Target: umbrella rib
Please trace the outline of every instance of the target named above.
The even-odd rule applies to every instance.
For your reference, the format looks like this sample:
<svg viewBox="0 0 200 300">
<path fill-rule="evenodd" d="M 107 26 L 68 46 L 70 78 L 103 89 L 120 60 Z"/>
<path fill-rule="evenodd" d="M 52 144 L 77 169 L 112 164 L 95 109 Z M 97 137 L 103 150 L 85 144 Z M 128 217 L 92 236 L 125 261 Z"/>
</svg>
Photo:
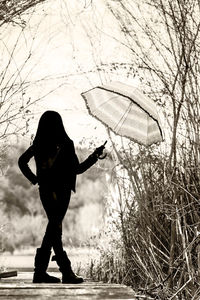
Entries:
<svg viewBox="0 0 200 300">
<path fill-rule="evenodd" d="M 109 100 L 112 100 L 118 97 L 116 96 L 114 96 L 110 98 L 99 105 L 97 106 L 95 112 L 98 108 L 99 110 L 99 106 L 100 107 L 106 103 L 111 101 Z"/>
<path fill-rule="evenodd" d="M 133 102 L 131 102 L 128 107 L 124 114 L 122 116 L 119 121 L 114 128 L 114 132 L 115 130 L 116 132 L 117 133 L 119 129 L 120 129 L 125 121 L 128 114 L 131 109 L 131 108 L 133 104 Z M 118 130 L 117 129 L 118 126 Z"/>
</svg>

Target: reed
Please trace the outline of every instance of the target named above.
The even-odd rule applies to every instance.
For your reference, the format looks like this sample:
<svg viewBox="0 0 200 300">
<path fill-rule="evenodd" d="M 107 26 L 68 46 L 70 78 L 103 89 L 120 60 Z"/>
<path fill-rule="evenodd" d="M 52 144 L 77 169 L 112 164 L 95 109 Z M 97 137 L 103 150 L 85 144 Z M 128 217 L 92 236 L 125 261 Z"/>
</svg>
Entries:
<svg viewBox="0 0 200 300">
<path fill-rule="evenodd" d="M 108 199 L 108 218 L 111 225 L 110 237 L 113 242 L 110 250 L 104 248 L 100 260 L 93 269 L 92 276 L 97 279 L 109 282 L 124 283 L 130 285 L 135 289 L 158 299 L 198 299 L 200 290 L 199 281 L 200 260 L 199 249 L 200 236 L 199 231 L 199 210 L 200 176 L 198 168 L 190 159 L 192 148 L 182 152 L 181 159 L 173 170 L 169 165 L 167 158 L 153 149 L 137 146 L 137 152 L 134 156 L 130 144 L 128 148 L 124 148 L 117 154 L 119 161 L 120 167 L 113 175 L 111 184 L 117 192 Z M 117 215 L 112 212 L 117 210 Z"/>
</svg>

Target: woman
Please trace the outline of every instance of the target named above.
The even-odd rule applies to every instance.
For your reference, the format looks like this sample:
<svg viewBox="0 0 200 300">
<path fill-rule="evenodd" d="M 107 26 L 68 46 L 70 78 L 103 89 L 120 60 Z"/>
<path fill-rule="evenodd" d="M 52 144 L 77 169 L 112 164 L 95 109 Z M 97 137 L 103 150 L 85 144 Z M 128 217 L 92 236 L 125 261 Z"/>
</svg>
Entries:
<svg viewBox="0 0 200 300">
<path fill-rule="evenodd" d="M 18 163 L 22 172 L 31 183 L 39 185 L 39 192 L 41 201 L 48 218 L 48 222 L 41 246 L 36 250 L 34 274 L 33 279 L 33 283 L 58 283 L 61 279 L 48 275 L 46 272 L 49 262 L 51 254 L 51 247 L 56 255 L 51 259 L 56 261 L 62 274 L 62 283 L 79 283 L 83 282 L 83 278 L 76 276 L 72 270 L 70 261 L 66 253 L 63 249 L 62 240 L 62 222 L 67 210 L 69 203 L 71 194 L 71 190 L 75 192 L 76 179 L 76 175 L 82 173 L 92 166 L 103 152 L 104 146 L 97 148 L 84 162 L 80 163 L 75 153 L 74 144 L 65 131 L 61 117 L 56 111 L 46 111 L 40 118 L 35 138 L 32 145 L 20 156 Z M 28 165 L 29 160 L 34 157 L 36 165 L 36 176 L 31 170 Z"/>
</svg>

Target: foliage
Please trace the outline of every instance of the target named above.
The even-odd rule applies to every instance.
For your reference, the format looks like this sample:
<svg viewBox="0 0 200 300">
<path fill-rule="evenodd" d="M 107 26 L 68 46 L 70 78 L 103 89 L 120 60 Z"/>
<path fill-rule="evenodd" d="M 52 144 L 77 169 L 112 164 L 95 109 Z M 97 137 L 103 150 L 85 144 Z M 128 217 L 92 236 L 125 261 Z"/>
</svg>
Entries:
<svg viewBox="0 0 200 300">
<path fill-rule="evenodd" d="M 12 253 L 17 249 L 21 249 L 29 247 L 37 247 L 41 243 L 42 235 L 44 232 L 46 221 L 44 217 L 39 214 L 35 216 L 28 214 L 21 216 L 17 214 L 13 214 L 8 216 L 5 211 L 1 211 L 1 220 L 3 227 L 0 236 L 0 246 L 3 251 L 8 251 Z"/>
</svg>

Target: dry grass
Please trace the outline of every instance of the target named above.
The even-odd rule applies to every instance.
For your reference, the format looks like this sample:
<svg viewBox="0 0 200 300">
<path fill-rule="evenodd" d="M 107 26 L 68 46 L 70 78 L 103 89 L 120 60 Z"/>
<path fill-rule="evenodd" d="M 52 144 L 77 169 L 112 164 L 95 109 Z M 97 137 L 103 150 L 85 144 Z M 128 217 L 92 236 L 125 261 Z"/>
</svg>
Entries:
<svg viewBox="0 0 200 300">
<path fill-rule="evenodd" d="M 198 230 L 199 226 L 199 209 L 200 177 L 199 170 L 190 164 L 188 159 L 184 157 L 188 164 L 184 168 L 179 165 L 173 170 L 167 166 L 167 161 L 158 154 L 154 155 L 150 149 L 146 150 L 139 146 L 139 152 L 134 156 L 128 156 L 132 151 L 121 152 L 120 157 L 121 168 L 127 171 L 116 174 L 113 179 L 113 184 L 118 187 L 119 193 L 110 199 L 110 218 L 112 225 L 112 236 L 120 234 L 120 243 L 115 240 L 111 251 L 103 249 L 101 259 L 97 265 L 92 267 L 91 276 L 99 280 L 110 282 L 122 282 L 132 286 L 139 291 L 157 299 L 199 299 L 200 294 L 199 275 L 199 245 L 200 235 Z M 118 207 L 118 214 L 113 216 L 113 206 Z"/>
</svg>

